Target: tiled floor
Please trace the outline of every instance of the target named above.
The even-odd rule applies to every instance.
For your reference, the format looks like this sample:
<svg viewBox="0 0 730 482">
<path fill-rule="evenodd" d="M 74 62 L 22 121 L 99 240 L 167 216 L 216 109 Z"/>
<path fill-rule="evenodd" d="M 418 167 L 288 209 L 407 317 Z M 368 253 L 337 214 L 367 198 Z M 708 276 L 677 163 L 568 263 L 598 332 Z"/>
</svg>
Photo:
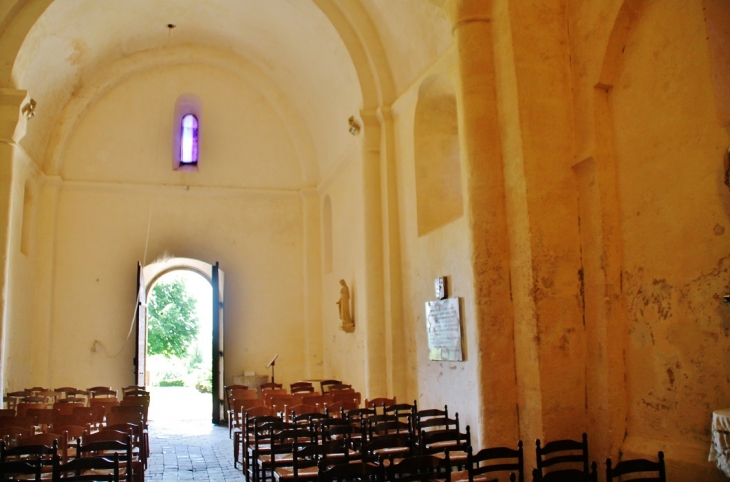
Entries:
<svg viewBox="0 0 730 482">
<path fill-rule="evenodd" d="M 224 481 L 245 481 L 242 470 L 233 468 L 233 442 L 228 438 L 228 428 L 211 425 L 211 395 L 203 395 L 191 389 L 181 387 L 159 388 L 153 387 L 149 415 L 150 456 L 145 477 L 145 482 L 175 481 L 179 480 Z"/>
<path fill-rule="evenodd" d="M 151 455 L 148 461 L 148 468 L 145 474 L 145 482 L 188 480 L 217 481 L 245 481 L 242 470 L 233 468 L 233 443 L 228 437 L 228 428 L 213 426 L 210 422 L 200 421 L 155 422 L 150 420 L 150 441 Z"/>
</svg>

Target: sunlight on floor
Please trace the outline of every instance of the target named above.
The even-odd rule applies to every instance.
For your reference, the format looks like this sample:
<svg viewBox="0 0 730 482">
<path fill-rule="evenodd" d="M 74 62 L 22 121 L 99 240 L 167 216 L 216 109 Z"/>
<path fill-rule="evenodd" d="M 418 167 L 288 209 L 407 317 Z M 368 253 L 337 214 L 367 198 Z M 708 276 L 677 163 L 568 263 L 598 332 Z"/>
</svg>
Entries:
<svg viewBox="0 0 730 482">
<path fill-rule="evenodd" d="M 212 394 L 203 394 L 191 387 L 148 387 L 151 394 L 151 400 L 149 410 L 149 419 L 154 425 L 158 437 L 164 437 L 169 434 L 186 435 L 200 435 L 209 433 L 212 429 Z"/>
</svg>

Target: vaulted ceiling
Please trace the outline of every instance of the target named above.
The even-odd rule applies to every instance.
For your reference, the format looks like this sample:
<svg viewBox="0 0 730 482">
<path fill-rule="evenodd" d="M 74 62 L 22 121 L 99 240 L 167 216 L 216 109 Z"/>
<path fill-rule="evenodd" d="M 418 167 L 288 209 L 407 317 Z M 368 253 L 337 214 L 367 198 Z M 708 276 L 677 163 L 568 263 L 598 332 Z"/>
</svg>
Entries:
<svg viewBox="0 0 730 482">
<path fill-rule="evenodd" d="M 52 153 L 59 141 L 58 129 L 83 113 L 83 105 L 88 104 L 110 84 L 132 73 L 170 63 L 209 62 L 228 65 L 247 64 L 259 72 L 257 81 L 263 93 L 290 109 L 304 124 L 318 162 L 330 162 L 345 151 L 350 140 L 346 131 L 346 119 L 352 114 L 390 104 L 453 44 L 449 24 L 438 2 L 423 0 L 124 0 L 17 0 L 5 13 L 0 51 L 12 69 L 10 82 L 3 78 L 4 84 L 28 91 L 37 101 L 39 115 L 30 123 L 22 145 L 34 160 L 51 173 L 55 168 Z M 317 178 L 331 166 L 319 165 Z"/>
</svg>

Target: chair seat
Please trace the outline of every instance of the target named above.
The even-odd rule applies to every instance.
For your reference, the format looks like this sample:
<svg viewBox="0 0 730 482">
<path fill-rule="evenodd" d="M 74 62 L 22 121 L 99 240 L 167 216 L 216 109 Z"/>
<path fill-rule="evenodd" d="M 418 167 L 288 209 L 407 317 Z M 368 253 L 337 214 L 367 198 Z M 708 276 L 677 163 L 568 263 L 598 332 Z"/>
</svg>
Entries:
<svg viewBox="0 0 730 482">
<path fill-rule="evenodd" d="M 460 471 L 452 473 L 450 482 L 468 482 L 469 480 L 468 471 Z M 498 482 L 499 479 L 489 478 L 484 475 L 478 475 L 473 478 L 473 482 Z"/>
<path fill-rule="evenodd" d="M 467 460 L 467 453 L 462 451 L 454 451 L 449 453 L 449 458 L 451 462 L 461 462 Z M 438 453 L 431 454 L 442 459 L 446 458 L 446 452 L 438 452 Z"/>
<path fill-rule="evenodd" d="M 298 479 L 309 479 L 316 480 L 318 477 L 319 470 L 317 466 L 302 468 L 298 470 L 297 475 Z M 294 472 L 293 468 L 282 467 L 276 469 L 275 474 L 276 479 L 278 480 L 282 479 L 285 480 L 294 479 Z"/>
<path fill-rule="evenodd" d="M 277 463 L 293 462 L 293 454 L 277 454 L 275 458 Z M 258 460 L 259 464 L 268 464 L 272 462 L 271 454 L 264 454 L 260 455 Z"/>
</svg>

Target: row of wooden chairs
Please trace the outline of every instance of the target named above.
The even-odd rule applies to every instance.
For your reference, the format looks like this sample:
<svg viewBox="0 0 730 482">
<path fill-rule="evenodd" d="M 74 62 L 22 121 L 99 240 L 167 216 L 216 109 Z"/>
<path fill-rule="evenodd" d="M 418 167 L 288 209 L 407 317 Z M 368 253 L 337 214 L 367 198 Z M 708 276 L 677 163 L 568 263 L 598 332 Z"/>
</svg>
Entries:
<svg viewBox="0 0 730 482">
<path fill-rule="evenodd" d="M 0 480 L 9 480 L 17 474 L 15 470 L 23 462 L 35 467 L 36 480 L 46 479 L 52 472 L 54 480 L 60 479 L 67 480 L 76 476 L 86 475 L 86 480 L 120 480 L 120 477 L 129 482 L 140 482 L 144 480 L 144 467 L 146 455 L 135 437 L 134 424 L 117 424 L 106 427 L 102 430 L 92 433 L 81 428 L 82 433 L 74 432 L 72 436 L 67 429 L 60 433 L 49 433 L 36 435 L 22 439 L 15 447 L 9 447 L 0 440 Z M 91 474 L 81 474 L 82 469 L 89 469 L 88 465 L 91 461 L 76 462 L 91 456 L 116 457 L 117 468 L 111 474 L 116 478 L 106 478 L 106 474 L 100 474 L 96 471 Z M 67 444 L 69 438 L 75 438 L 74 448 L 70 451 Z M 71 427 L 76 430 L 81 427 Z"/>
<path fill-rule="evenodd" d="M 5 397 L 6 410 L 22 410 L 24 406 L 32 405 L 61 406 L 68 403 L 88 406 L 93 403 L 102 403 L 108 400 L 118 400 L 118 391 L 106 386 L 95 386 L 84 390 L 73 387 L 63 387 L 52 389 L 37 387 L 28 388 L 21 391 L 7 393 Z M 134 397 L 150 397 L 144 386 L 129 386 L 122 389 L 123 398 Z"/>
<path fill-rule="evenodd" d="M 453 463 L 463 465 L 466 459 L 465 449 L 470 445 L 470 435 L 468 426 L 466 433 L 460 433 L 458 423 L 458 414 L 453 420 L 442 416 L 448 411 L 439 411 L 440 418 L 435 416 L 434 410 L 421 410 L 419 419 L 422 423 L 417 433 L 414 427 L 420 424 L 412 422 L 414 405 L 402 407 L 392 406 L 393 410 L 379 415 L 372 409 L 356 409 L 340 413 L 336 418 L 316 412 L 299 414 L 293 413 L 285 420 L 266 407 L 258 407 L 247 411 L 243 430 L 236 432 L 234 442 L 234 465 L 239 462 L 239 453 L 243 454 L 242 464 L 251 479 L 257 481 L 276 471 L 270 462 L 269 448 L 273 438 L 280 436 L 279 431 L 292 429 L 307 430 L 310 443 L 319 441 L 323 445 L 338 443 L 359 458 L 364 458 L 373 464 L 380 455 L 394 452 L 402 456 L 440 454 L 443 458 L 447 449 L 451 451 Z"/>
</svg>

